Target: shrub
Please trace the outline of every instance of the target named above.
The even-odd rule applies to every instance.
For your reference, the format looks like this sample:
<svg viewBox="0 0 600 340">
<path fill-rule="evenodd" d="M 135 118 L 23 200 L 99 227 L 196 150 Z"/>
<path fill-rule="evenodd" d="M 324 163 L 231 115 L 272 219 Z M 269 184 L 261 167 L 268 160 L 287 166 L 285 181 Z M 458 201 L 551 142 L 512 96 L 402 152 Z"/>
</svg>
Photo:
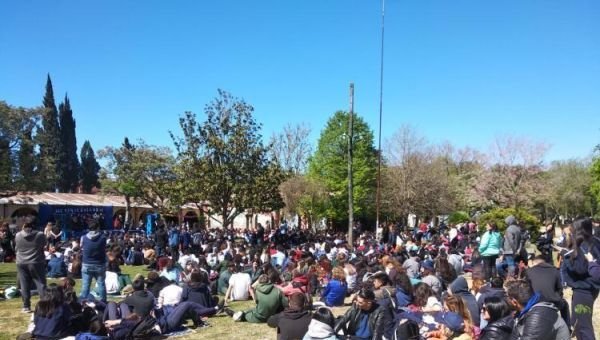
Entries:
<svg viewBox="0 0 600 340">
<path fill-rule="evenodd" d="M 456 211 L 452 213 L 451 213 L 448 218 L 448 223 L 451 224 L 455 224 L 467 222 L 471 219 L 470 218 L 469 214 L 463 211 Z"/>
<path fill-rule="evenodd" d="M 498 227 L 499 231 L 504 232 L 507 227 L 505 220 L 508 216 L 512 215 L 516 217 L 521 227 L 525 227 L 530 233 L 532 241 L 538 240 L 540 221 L 533 215 L 524 210 L 511 208 L 496 208 L 479 216 L 478 223 L 480 230 L 485 230 L 485 226 L 487 223 L 494 222 Z"/>
</svg>

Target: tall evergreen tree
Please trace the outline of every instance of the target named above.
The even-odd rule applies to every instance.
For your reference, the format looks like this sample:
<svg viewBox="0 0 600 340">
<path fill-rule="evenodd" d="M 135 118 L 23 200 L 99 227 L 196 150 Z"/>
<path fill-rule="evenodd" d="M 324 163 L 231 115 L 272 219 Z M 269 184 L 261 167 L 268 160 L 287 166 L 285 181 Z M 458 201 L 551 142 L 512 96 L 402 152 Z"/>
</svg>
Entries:
<svg viewBox="0 0 600 340">
<path fill-rule="evenodd" d="M 58 170 L 58 166 L 60 159 L 61 142 L 60 135 L 60 129 L 58 121 L 58 113 L 54 98 L 53 89 L 50 75 L 48 74 L 46 86 L 46 92 L 43 100 L 44 112 L 42 116 L 42 127 L 41 131 L 38 135 L 38 142 L 40 146 L 40 176 L 45 184 L 43 189 L 53 191 L 57 188 Z"/>
<path fill-rule="evenodd" d="M 86 193 L 90 193 L 94 187 L 98 188 L 100 187 L 99 178 L 98 174 L 100 169 L 100 166 L 96 159 L 95 154 L 90 143 L 87 139 L 82 146 L 80 158 L 81 158 L 81 177 L 83 192 Z"/>
<path fill-rule="evenodd" d="M 33 125 L 24 130 L 21 136 L 20 147 L 17 154 L 18 170 L 18 180 L 21 187 L 32 190 L 38 187 L 40 183 L 37 179 L 35 150 L 34 149 L 35 144 L 32 137 L 33 133 Z"/>
<path fill-rule="evenodd" d="M 67 95 L 65 95 L 64 102 L 59 105 L 60 138 L 61 142 L 61 146 L 60 157 L 58 166 L 59 174 L 58 184 L 60 192 L 75 192 L 79 184 L 80 165 L 77 153 L 76 133 L 75 135 L 76 124 L 72 112 L 69 99 Z"/>
</svg>

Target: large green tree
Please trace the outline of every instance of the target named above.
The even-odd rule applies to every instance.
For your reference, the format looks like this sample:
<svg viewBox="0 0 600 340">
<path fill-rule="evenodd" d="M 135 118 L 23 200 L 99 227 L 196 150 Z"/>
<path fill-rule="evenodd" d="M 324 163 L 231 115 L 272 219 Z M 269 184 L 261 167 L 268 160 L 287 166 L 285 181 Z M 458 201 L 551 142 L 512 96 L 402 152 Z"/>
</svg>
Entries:
<svg viewBox="0 0 600 340">
<path fill-rule="evenodd" d="M 328 194 L 326 204 L 320 203 L 320 206 L 326 207 L 325 216 L 333 219 L 335 225 L 341 225 L 348 219 L 348 134 L 349 114 L 339 110 L 330 118 L 320 136 L 316 152 L 309 161 L 308 176 L 315 181 L 323 184 Z M 353 197 L 354 215 L 360 219 L 372 219 L 374 215 L 376 184 L 377 152 L 373 145 L 373 134 L 366 122 L 359 116 L 355 114 L 354 118 L 353 147 Z"/>
<path fill-rule="evenodd" d="M 599 201 L 600 203 L 600 143 L 595 149 L 595 153 L 590 167 L 591 181 L 591 185 L 590 190 L 592 194 L 594 199 L 594 203 L 592 207 L 596 215 Z"/>
<path fill-rule="evenodd" d="M 91 146 L 90 142 L 86 140 L 83 145 L 81 151 L 81 163 L 80 172 L 81 182 L 82 188 L 84 193 L 91 193 L 94 187 L 98 188 L 100 187 L 99 176 L 100 166 L 96 159 L 95 153 Z"/>
<path fill-rule="evenodd" d="M 42 116 L 42 128 L 38 135 L 38 143 L 40 147 L 40 175 L 43 177 L 44 189 L 53 191 L 59 187 L 57 182 L 59 171 L 58 167 L 60 159 L 61 147 L 60 128 L 58 120 L 58 113 L 54 98 L 52 82 L 49 74 L 47 75 L 46 90 L 43 101 L 44 112 Z"/>
<path fill-rule="evenodd" d="M 277 188 L 281 182 L 279 175 L 268 176 L 280 171 L 267 157 L 267 149 L 262 145 L 261 125 L 257 123 L 253 115 L 254 108 L 243 100 L 235 97 L 223 90 L 218 90 L 218 96 L 205 107 L 206 120 L 199 122 L 195 113 L 187 112 L 179 119 L 183 137 L 178 137 L 171 133 L 178 155 L 180 180 L 179 191 L 184 194 L 178 199 L 182 202 L 198 202 L 206 200 L 213 211 L 221 216 L 224 227 L 230 226 L 234 218 L 247 209 L 263 210 L 273 210 L 281 207 L 282 201 Z"/>
<path fill-rule="evenodd" d="M 64 100 L 59 106 L 60 137 L 61 143 L 60 159 L 58 165 L 59 172 L 58 187 L 61 192 L 75 192 L 79 184 L 80 165 L 77 153 L 77 146 L 75 130 L 76 126 L 68 96 L 66 94 Z"/>
</svg>

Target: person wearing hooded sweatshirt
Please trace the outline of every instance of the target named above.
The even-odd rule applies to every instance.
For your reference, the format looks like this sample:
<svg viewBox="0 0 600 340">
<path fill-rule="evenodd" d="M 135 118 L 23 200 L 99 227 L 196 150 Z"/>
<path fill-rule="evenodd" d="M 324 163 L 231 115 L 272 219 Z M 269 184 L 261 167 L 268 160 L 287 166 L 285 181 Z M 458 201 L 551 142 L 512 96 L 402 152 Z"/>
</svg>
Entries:
<svg viewBox="0 0 600 340">
<path fill-rule="evenodd" d="M 334 331 L 335 322 L 335 318 L 332 312 L 328 307 L 320 307 L 312 314 L 312 318 L 308 327 L 308 329 L 302 340 L 337 340 L 338 338 Z"/>
<path fill-rule="evenodd" d="M 234 321 L 245 321 L 253 323 L 263 323 L 267 321 L 269 317 L 282 311 L 288 304 L 287 298 L 283 294 L 269 279 L 269 278 L 266 274 L 262 274 L 259 278 L 255 293 L 256 308 L 242 312 L 243 311 L 233 312 L 231 309 L 225 308 L 225 311 L 228 315 L 233 317 Z"/>
<path fill-rule="evenodd" d="M 517 225 L 517 221 L 515 217 L 511 215 L 506 218 L 505 222 L 508 227 L 506 229 L 504 235 L 503 252 L 503 263 L 507 265 L 508 269 L 508 275 L 512 277 L 515 273 L 515 257 L 518 256 L 521 244 L 521 228 Z M 498 273 L 504 273 L 503 267 L 498 267 Z"/>
<path fill-rule="evenodd" d="M 506 288 L 509 303 L 517 312 L 511 337 L 515 339 L 548 340 L 566 340 L 570 339 L 570 333 L 566 324 L 560 316 L 557 308 L 551 303 L 542 301 L 540 294 L 534 293 L 530 284 L 525 280 L 516 280 L 508 282 Z M 594 338 L 592 333 L 592 339 Z"/>
<path fill-rule="evenodd" d="M 546 257 L 545 255 L 538 255 L 533 260 L 533 265 L 525 271 L 525 278 L 530 284 L 535 292 L 539 293 L 544 301 L 551 302 L 560 310 L 562 318 L 563 318 L 568 326 L 570 324 L 569 305 L 563 297 L 563 286 L 559 270 L 545 261 Z"/>
<path fill-rule="evenodd" d="M 287 340 L 300 339 L 307 333 L 309 325 L 311 321 L 311 314 L 306 310 L 307 302 L 308 302 L 305 294 L 299 293 L 294 293 L 289 298 L 289 307 L 284 310 L 283 312 L 270 316 L 267 321 L 268 327 L 277 328 L 277 340 Z"/>
<path fill-rule="evenodd" d="M 144 280 L 142 276 L 141 278 L 135 279 L 132 284 L 134 291 L 131 295 L 127 296 L 122 302 L 122 306 L 123 305 L 127 307 L 127 312 L 132 312 L 142 317 L 149 315 L 155 307 L 155 298 L 151 293 L 144 289 Z M 122 313 L 121 315 L 124 319 L 129 313 L 125 315 Z"/>
<path fill-rule="evenodd" d="M 23 312 L 31 312 L 31 284 L 33 283 L 36 287 L 39 295 L 42 296 L 46 286 L 46 265 L 44 252 L 44 248 L 46 244 L 46 238 L 44 233 L 33 230 L 33 224 L 29 222 L 23 225 L 22 230 L 17 233 L 15 237 L 15 247 L 18 278 L 20 282 L 23 305 Z"/>
<path fill-rule="evenodd" d="M 90 288 L 92 279 L 96 279 L 98 287 L 100 298 L 105 303 L 107 298 L 106 286 L 105 282 L 107 261 L 106 250 L 106 238 L 100 230 L 98 222 L 94 220 L 89 224 L 89 232 L 81 238 L 82 255 L 82 287 L 80 295 L 80 299 L 85 300 L 89 299 Z"/>
<path fill-rule="evenodd" d="M 210 290 L 208 282 L 208 276 L 205 272 L 201 271 L 193 271 L 191 274 L 190 282 L 183 287 L 181 301 L 189 301 L 197 303 L 206 307 L 213 307 L 217 305 L 216 301 L 212 296 Z M 224 303 L 224 300 L 221 301 Z"/>
<path fill-rule="evenodd" d="M 450 285 L 448 289 L 448 293 L 462 298 L 462 299 L 469 311 L 473 320 L 475 326 L 479 327 L 480 323 L 480 316 L 479 307 L 476 300 L 474 295 L 470 291 L 466 279 L 462 276 L 458 276 Z"/>
</svg>

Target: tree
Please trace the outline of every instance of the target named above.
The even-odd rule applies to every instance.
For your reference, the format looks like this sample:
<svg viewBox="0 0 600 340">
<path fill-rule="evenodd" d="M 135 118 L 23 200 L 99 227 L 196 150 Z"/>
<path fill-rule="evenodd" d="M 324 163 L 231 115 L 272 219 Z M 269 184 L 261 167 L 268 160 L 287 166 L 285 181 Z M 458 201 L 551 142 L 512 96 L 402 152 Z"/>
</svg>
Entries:
<svg viewBox="0 0 600 340">
<path fill-rule="evenodd" d="M 37 123 L 42 112 L 42 109 L 38 108 L 29 109 L 20 107 L 14 107 L 0 100 L 0 195 L 5 196 L 11 196 L 22 190 L 34 191 L 39 189 L 40 182 L 34 169 L 29 171 L 26 167 L 25 162 L 27 161 L 29 166 L 35 167 L 32 134 L 36 131 Z"/>
<path fill-rule="evenodd" d="M 600 144 L 595 149 L 595 153 L 591 164 L 589 168 L 589 172 L 591 176 L 591 184 L 590 191 L 593 196 L 594 200 L 593 208 L 595 212 L 598 204 L 600 201 Z"/>
<path fill-rule="evenodd" d="M 107 160 L 101 184 L 105 192 L 111 192 L 120 194 L 145 203 L 163 213 L 170 213 L 179 209 L 170 198 L 173 194 L 177 177 L 175 170 L 175 160 L 170 149 L 166 147 L 150 146 L 141 141 L 136 145 L 127 147 L 123 146 L 119 148 L 108 147 L 100 151 L 98 155 Z"/>
<path fill-rule="evenodd" d="M 327 206 L 325 215 L 333 220 L 336 225 L 343 225 L 348 219 L 348 157 L 347 152 L 349 116 L 347 112 L 338 111 L 330 118 L 320 136 L 317 149 L 313 157 L 309 160 L 308 175 L 310 179 L 323 184 L 328 194 L 327 202 L 323 202 L 322 206 Z M 354 207 L 354 215 L 363 220 L 369 220 L 374 218 L 374 213 L 376 182 L 377 152 L 373 146 L 373 134 L 366 122 L 359 116 L 355 114 L 354 119 L 353 152 L 353 159 L 352 163 L 353 169 L 354 191 L 353 199 Z"/>
<path fill-rule="evenodd" d="M 269 151 L 271 158 L 277 161 L 285 172 L 289 174 L 299 175 L 305 172 L 312 149 L 309 141 L 309 137 L 311 130 L 309 126 L 305 124 L 300 124 L 293 126 L 289 124 L 284 127 L 282 132 L 272 134 Z"/>
<path fill-rule="evenodd" d="M 95 153 L 91 146 L 90 142 L 86 140 L 81 148 L 81 152 L 80 156 L 81 160 L 80 174 L 81 180 L 81 185 L 84 193 L 91 193 L 94 187 L 100 188 L 99 176 L 100 166 L 96 159 Z"/>
<path fill-rule="evenodd" d="M 592 186 L 592 177 L 589 171 L 589 164 L 583 161 L 575 159 L 552 162 L 549 168 L 544 175 L 544 202 L 547 208 L 545 214 L 550 214 L 555 216 L 562 215 L 566 218 L 571 217 L 576 217 L 580 215 L 588 215 L 592 212 L 594 200 L 590 189 Z"/>
<path fill-rule="evenodd" d="M 71 108 L 69 98 L 65 94 L 64 102 L 59 105 L 60 136 L 61 144 L 60 160 L 58 165 L 59 171 L 58 187 L 61 192 L 75 192 L 79 184 L 80 165 L 77 153 L 77 147 L 75 129 L 76 131 L 76 125 Z M 87 182 L 88 185 L 94 185 L 94 182 Z"/>
<path fill-rule="evenodd" d="M 531 209 L 539 198 L 539 194 L 542 190 L 543 182 L 543 159 L 548 148 L 546 144 L 534 142 L 524 138 L 506 137 L 508 138 L 498 138 L 492 146 L 490 154 L 490 163 L 480 171 L 476 179 L 476 184 L 472 191 L 473 198 L 484 208 L 501 207 L 519 209 Z"/>
<path fill-rule="evenodd" d="M 212 210 L 221 216 L 223 227 L 229 226 L 237 215 L 250 208 L 259 209 L 277 209 L 277 206 L 271 206 L 270 198 L 262 196 L 265 190 L 269 192 L 269 196 L 273 196 L 280 183 L 277 179 L 261 181 L 271 170 L 266 148 L 262 145 L 261 125 L 255 121 L 253 114 L 254 108 L 243 100 L 234 97 L 225 91 L 219 89 L 218 96 L 205 107 L 206 121 L 198 122 L 196 115 L 188 111 L 179 119 L 183 137 L 177 137 L 171 133 L 178 154 L 179 174 L 186 174 L 180 180 L 180 187 L 186 186 L 182 201 L 191 201 L 208 200 Z"/>
<path fill-rule="evenodd" d="M 54 191 L 57 187 L 57 182 L 59 171 L 58 166 L 60 158 L 61 146 L 60 129 L 58 121 L 58 113 L 54 99 L 53 89 L 50 76 L 48 73 L 46 87 L 46 92 L 43 101 L 44 111 L 42 115 L 42 128 L 38 136 L 38 143 L 40 146 L 40 174 L 43 178 L 44 188 L 46 190 Z"/>
</svg>

